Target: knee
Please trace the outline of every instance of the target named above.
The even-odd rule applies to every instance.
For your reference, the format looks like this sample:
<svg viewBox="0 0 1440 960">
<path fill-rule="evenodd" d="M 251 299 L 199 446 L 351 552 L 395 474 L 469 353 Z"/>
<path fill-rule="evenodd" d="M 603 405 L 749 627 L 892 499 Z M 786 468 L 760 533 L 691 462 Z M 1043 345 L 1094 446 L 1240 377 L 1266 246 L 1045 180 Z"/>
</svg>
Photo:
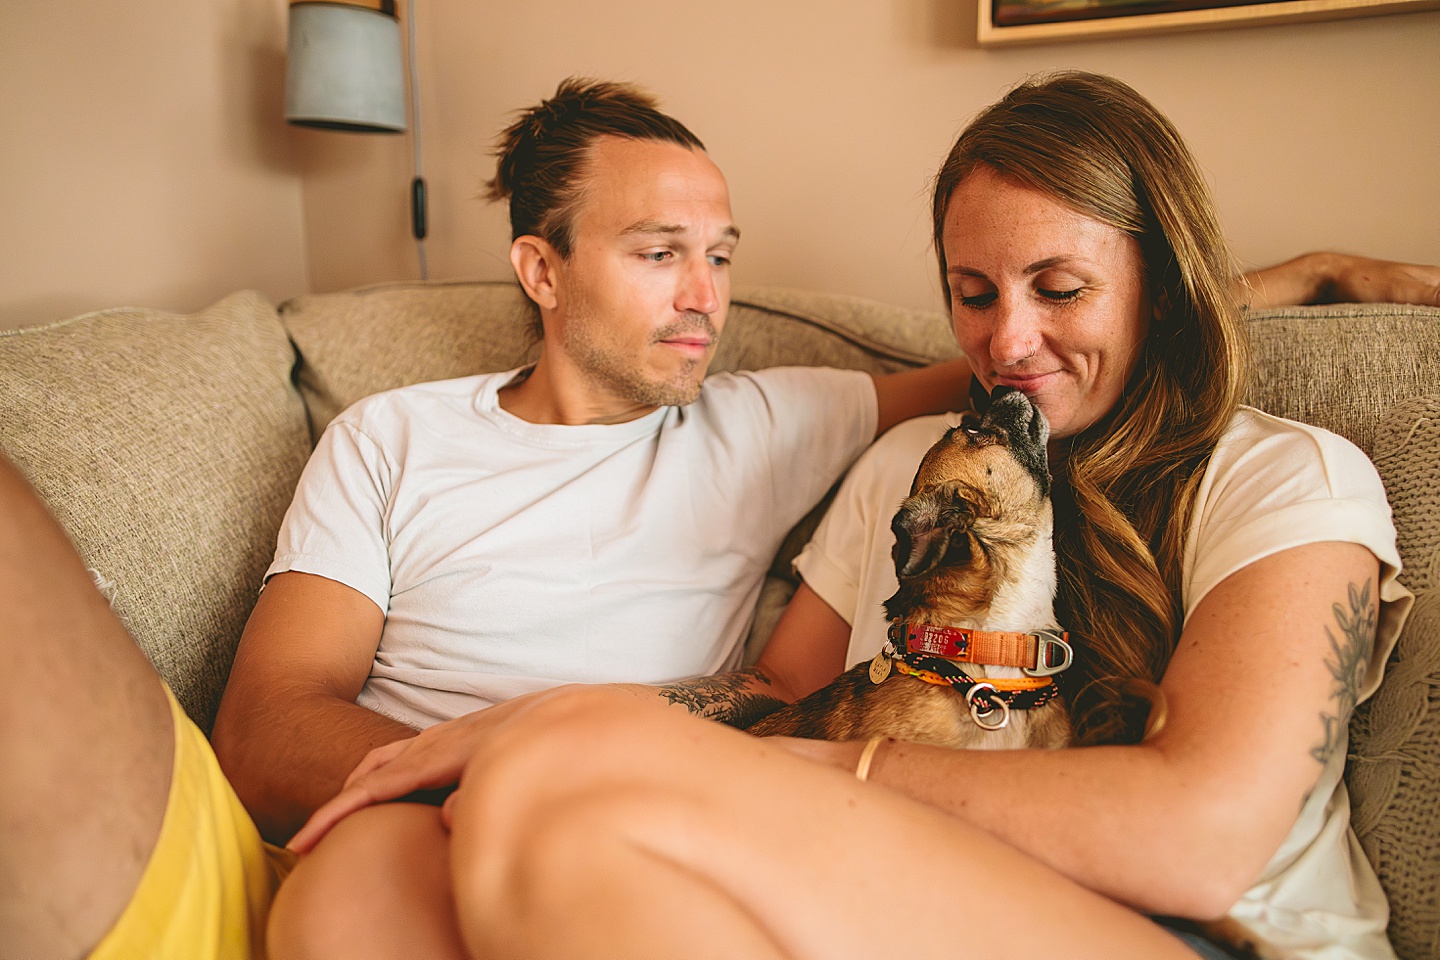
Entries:
<svg viewBox="0 0 1440 960">
<path fill-rule="evenodd" d="M 529 806 L 498 805 L 473 791 L 456 795 L 452 873 L 460 929 L 470 949 L 480 955 L 512 955 L 558 925 L 573 924 L 626 885 L 646 863 L 636 864 L 637 851 L 656 846 L 647 826 L 656 822 L 660 808 L 673 806 L 672 798 L 643 791 L 594 784 L 582 790 L 546 791 L 548 797 Z M 564 771 L 555 771 L 555 779 L 565 779 Z"/>
<path fill-rule="evenodd" d="M 472 758 L 461 780 L 462 792 L 471 798 L 470 808 L 492 807 L 502 814 L 529 809 L 534 804 L 556 799 L 557 795 L 586 791 L 593 782 L 623 777 L 649 753 L 654 734 L 686 719 L 655 701 L 605 687 L 571 686 L 554 691 L 496 729 L 486 746 Z"/>
<path fill-rule="evenodd" d="M 409 804 L 388 804 L 359 811 L 338 824 L 312 853 L 303 858 L 281 886 L 271 909 L 267 939 L 272 959 L 383 956 L 395 941 L 447 942 L 455 940 L 453 896 L 449 881 L 448 839 L 436 808 Z"/>
<path fill-rule="evenodd" d="M 519 917 L 545 914 L 547 903 L 563 910 L 633 857 L 637 847 L 665 846 L 702 812 L 703 799 L 673 780 L 697 774 L 683 769 L 695 761 L 694 728 L 713 726 L 629 695 L 579 690 L 535 707 L 520 723 L 515 723 L 471 761 L 451 802 L 452 872 L 463 926 L 493 931 Z"/>
<path fill-rule="evenodd" d="M 337 825 L 315 851 L 301 860 L 281 885 L 271 906 L 267 935 L 269 954 L 275 960 L 288 958 L 323 957 L 337 953 L 342 945 L 335 941 L 335 932 L 349 929 L 358 900 L 356 885 L 365 883 L 373 876 L 363 870 L 351 873 L 346 865 L 364 859 L 352 821 L 364 821 L 361 813 Z"/>
</svg>

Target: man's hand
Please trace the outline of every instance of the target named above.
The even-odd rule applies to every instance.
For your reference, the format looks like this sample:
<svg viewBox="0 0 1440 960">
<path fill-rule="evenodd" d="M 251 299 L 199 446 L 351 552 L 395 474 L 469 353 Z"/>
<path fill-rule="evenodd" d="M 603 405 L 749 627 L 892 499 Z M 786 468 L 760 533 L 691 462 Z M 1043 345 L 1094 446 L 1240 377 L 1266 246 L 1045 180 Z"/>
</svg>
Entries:
<svg viewBox="0 0 1440 960">
<path fill-rule="evenodd" d="M 1285 263 L 1246 274 L 1238 285 L 1240 303 L 1254 308 L 1305 304 L 1390 302 L 1440 306 L 1440 267 L 1403 263 L 1329 252 L 1305 254 Z"/>
</svg>

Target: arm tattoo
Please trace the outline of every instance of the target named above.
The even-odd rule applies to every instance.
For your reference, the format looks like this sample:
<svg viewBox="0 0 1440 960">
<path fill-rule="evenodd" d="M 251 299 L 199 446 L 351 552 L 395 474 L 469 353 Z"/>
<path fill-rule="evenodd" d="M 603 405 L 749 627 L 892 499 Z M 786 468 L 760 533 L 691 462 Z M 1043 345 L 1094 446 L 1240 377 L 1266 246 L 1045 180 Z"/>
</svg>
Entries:
<svg viewBox="0 0 1440 960">
<path fill-rule="evenodd" d="M 686 707 L 692 714 L 743 729 L 767 715 L 787 705 L 786 702 L 759 689 L 771 687 L 771 680 L 757 666 L 710 677 L 694 678 L 659 687 L 658 692 L 664 700 Z"/>
<path fill-rule="evenodd" d="M 1325 661 L 1333 679 L 1332 694 L 1333 713 L 1322 713 L 1320 717 L 1323 731 L 1322 741 L 1311 752 L 1312 757 L 1324 766 L 1345 741 L 1348 721 L 1357 701 L 1359 687 L 1363 682 L 1374 642 L 1378 610 L 1371 599 L 1371 581 L 1367 580 L 1361 589 L 1352 583 L 1348 590 L 1349 613 L 1338 603 L 1331 606 L 1342 636 L 1337 638 L 1328 626 L 1325 631 L 1333 654 Z"/>
</svg>

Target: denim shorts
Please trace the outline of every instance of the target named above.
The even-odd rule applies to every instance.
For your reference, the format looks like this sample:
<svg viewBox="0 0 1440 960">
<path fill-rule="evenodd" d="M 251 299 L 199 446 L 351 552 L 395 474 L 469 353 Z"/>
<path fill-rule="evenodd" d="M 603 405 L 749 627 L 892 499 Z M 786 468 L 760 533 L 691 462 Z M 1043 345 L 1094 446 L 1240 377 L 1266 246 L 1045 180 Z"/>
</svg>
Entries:
<svg viewBox="0 0 1440 960">
<path fill-rule="evenodd" d="M 1201 935 L 1195 928 L 1194 924 L 1188 921 L 1167 917 L 1152 917 L 1154 921 L 1183 942 L 1202 960 L 1241 960 L 1241 956 Z"/>
</svg>

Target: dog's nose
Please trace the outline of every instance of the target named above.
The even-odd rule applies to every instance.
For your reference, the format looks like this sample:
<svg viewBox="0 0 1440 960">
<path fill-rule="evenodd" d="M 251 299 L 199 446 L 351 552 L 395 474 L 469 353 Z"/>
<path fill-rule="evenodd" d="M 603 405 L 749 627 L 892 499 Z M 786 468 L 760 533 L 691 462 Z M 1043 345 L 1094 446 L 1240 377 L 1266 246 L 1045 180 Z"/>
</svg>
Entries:
<svg viewBox="0 0 1440 960">
<path fill-rule="evenodd" d="M 997 386 L 992 393 L 990 405 L 986 417 L 998 425 L 1026 427 L 1034 415 L 1034 408 L 1028 397 L 1020 390 L 1006 386 Z"/>
<path fill-rule="evenodd" d="M 1005 431 L 1013 443 L 1043 446 L 1048 438 L 1048 425 L 1040 411 L 1022 391 L 1006 386 L 998 386 L 992 391 L 990 405 L 985 415 L 982 426 L 992 426 Z"/>
<path fill-rule="evenodd" d="M 1021 390 L 1008 386 L 1001 385 L 994 388 L 991 395 L 991 410 L 998 406 L 1018 406 L 1027 408 L 1031 406 L 1029 399 Z"/>
</svg>

